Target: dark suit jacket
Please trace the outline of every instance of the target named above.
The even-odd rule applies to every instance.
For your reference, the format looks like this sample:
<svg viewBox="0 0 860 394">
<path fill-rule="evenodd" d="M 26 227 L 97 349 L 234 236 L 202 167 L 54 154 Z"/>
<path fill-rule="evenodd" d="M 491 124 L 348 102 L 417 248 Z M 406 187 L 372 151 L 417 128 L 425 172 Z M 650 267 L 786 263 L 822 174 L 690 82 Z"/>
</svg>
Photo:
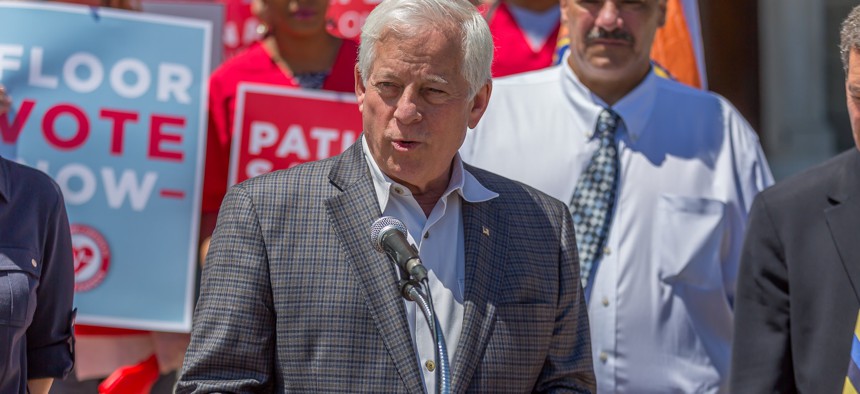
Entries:
<svg viewBox="0 0 860 394">
<path fill-rule="evenodd" d="M 359 142 L 340 156 L 255 178 L 232 188 L 224 200 L 203 275 L 201 294 L 195 315 L 192 337 L 176 392 L 327 392 L 420 393 L 424 388 L 401 297 L 397 291 L 395 266 L 373 248 L 369 234 L 370 225 L 381 214 L 361 146 Z M 462 209 L 465 250 L 465 294 L 462 332 L 456 359 L 452 361 L 453 392 L 594 391 L 587 317 L 578 276 L 578 263 L 571 219 L 565 205 L 531 188 L 472 167 L 466 167 L 483 185 L 501 195 L 493 200 L 473 204 L 464 202 Z"/>
<path fill-rule="evenodd" d="M 735 309 L 735 325 L 731 387 L 732 393 L 836 393 L 841 391 L 849 361 L 853 330 L 860 301 L 860 151 L 851 149 L 826 163 L 780 183 L 758 195 L 753 205 L 741 262 Z"/>
</svg>

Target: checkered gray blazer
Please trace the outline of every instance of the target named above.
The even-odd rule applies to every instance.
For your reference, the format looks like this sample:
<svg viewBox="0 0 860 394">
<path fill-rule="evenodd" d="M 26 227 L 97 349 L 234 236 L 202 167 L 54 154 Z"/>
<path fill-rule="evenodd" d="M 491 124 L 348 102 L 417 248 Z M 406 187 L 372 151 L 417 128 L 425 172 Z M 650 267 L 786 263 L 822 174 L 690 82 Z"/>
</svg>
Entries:
<svg viewBox="0 0 860 394">
<path fill-rule="evenodd" d="M 359 142 L 339 156 L 254 178 L 230 189 L 223 203 L 203 274 L 201 293 L 194 318 L 192 338 L 176 393 L 243 392 L 311 392 L 420 393 L 425 390 L 396 282 L 396 267 L 370 245 L 369 225 L 381 215 L 361 146 Z M 467 170 L 499 197 L 483 203 L 465 203 L 462 208 L 466 257 L 464 317 L 457 358 L 451 361 L 454 393 L 592 392 L 595 388 L 586 311 L 579 281 L 574 234 L 568 209 L 564 204 L 533 189 L 468 165 Z"/>
</svg>

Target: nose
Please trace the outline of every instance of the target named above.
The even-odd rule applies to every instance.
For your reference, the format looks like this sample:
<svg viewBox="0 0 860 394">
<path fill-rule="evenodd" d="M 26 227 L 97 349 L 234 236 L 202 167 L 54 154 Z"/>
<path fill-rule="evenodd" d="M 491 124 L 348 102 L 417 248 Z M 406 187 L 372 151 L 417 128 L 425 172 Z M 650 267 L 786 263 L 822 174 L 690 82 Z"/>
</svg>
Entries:
<svg viewBox="0 0 860 394">
<path fill-rule="evenodd" d="M 394 117 L 402 124 L 410 124 L 421 120 L 422 116 L 419 111 L 416 102 L 417 96 L 413 89 L 407 87 L 403 92 L 397 102 L 397 106 L 394 113 Z"/>
<path fill-rule="evenodd" d="M 621 21 L 619 9 L 617 3 L 611 0 L 603 1 L 603 4 L 597 13 L 595 25 L 607 31 L 612 31 L 620 27 Z"/>
</svg>

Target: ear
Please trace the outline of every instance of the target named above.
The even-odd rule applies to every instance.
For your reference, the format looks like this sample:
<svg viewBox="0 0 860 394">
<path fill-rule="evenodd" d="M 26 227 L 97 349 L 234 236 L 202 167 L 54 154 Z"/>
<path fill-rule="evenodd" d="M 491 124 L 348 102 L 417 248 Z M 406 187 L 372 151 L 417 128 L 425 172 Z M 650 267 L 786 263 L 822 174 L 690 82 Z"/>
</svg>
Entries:
<svg viewBox="0 0 860 394">
<path fill-rule="evenodd" d="M 250 5 L 252 14 L 257 18 L 262 25 L 271 30 L 274 23 L 272 19 L 270 4 L 272 2 L 269 0 L 252 0 Z"/>
<path fill-rule="evenodd" d="M 658 0 L 657 4 L 659 13 L 658 28 L 665 26 L 668 4 L 667 6 L 668 1 L 673 1 L 671 0 Z"/>
<path fill-rule="evenodd" d="M 471 128 L 475 128 L 486 110 L 488 105 L 492 90 L 492 81 L 490 80 L 480 88 L 473 99 L 472 99 L 470 111 L 468 127 Z"/>
<path fill-rule="evenodd" d="M 357 63 L 354 68 L 355 92 L 360 112 L 363 108 L 363 102 L 366 92 L 366 88 L 362 80 L 362 77 L 359 68 Z"/>
<path fill-rule="evenodd" d="M 567 13 L 568 3 L 573 0 L 560 0 L 559 6 L 560 8 L 561 24 L 565 26 L 568 22 L 568 11 Z"/>
</svg>

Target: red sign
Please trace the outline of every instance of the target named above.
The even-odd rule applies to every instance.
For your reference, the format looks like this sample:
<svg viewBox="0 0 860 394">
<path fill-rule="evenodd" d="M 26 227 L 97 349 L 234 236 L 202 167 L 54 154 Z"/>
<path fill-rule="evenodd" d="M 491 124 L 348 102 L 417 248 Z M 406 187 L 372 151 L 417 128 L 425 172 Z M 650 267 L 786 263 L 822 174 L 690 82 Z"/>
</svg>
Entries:
<svg viewBox="0 0 860 394">
<path fill-rule="evenodd" d="M 238 88 L 235 122 L 233 126 L 233 140 L 230 164 L 230 185 L 235 184 L 252 177 L 279 169 L 285 169 L 301 163 L 319 160 L 339 154 L 355 142 L 362 129 L 362 120 L 354 94 L 293 88 L 279 86 L 242 83 Z"/>
<path fill-rule="evenodd" d="M 224 48 L 224 60 L 230 59 L 247 48 L 260 38 L 258 31 L 259 20 L 255 17 L 251 11 L 250 0 L 218 0 L 225 5 L 225 16 L 222 39 Z"/>
<path fill-rule="evenodd" d="M 374 7 L 379 4 L 382 0 L 331 0 L 327 15 L 329 31 L 334 35 L 339 37 L 358 40 L 365 20 Z"/>
<path fill-rule="evenodd" d="M 111 258 L 109 246 L 102 234 L 90 226 L 79 224 L 71 224 L 70 228 L 73 250 L 75 281 L 75 293 L 92 290 L 101 284 L 108 273 Z"/>
</svg>

